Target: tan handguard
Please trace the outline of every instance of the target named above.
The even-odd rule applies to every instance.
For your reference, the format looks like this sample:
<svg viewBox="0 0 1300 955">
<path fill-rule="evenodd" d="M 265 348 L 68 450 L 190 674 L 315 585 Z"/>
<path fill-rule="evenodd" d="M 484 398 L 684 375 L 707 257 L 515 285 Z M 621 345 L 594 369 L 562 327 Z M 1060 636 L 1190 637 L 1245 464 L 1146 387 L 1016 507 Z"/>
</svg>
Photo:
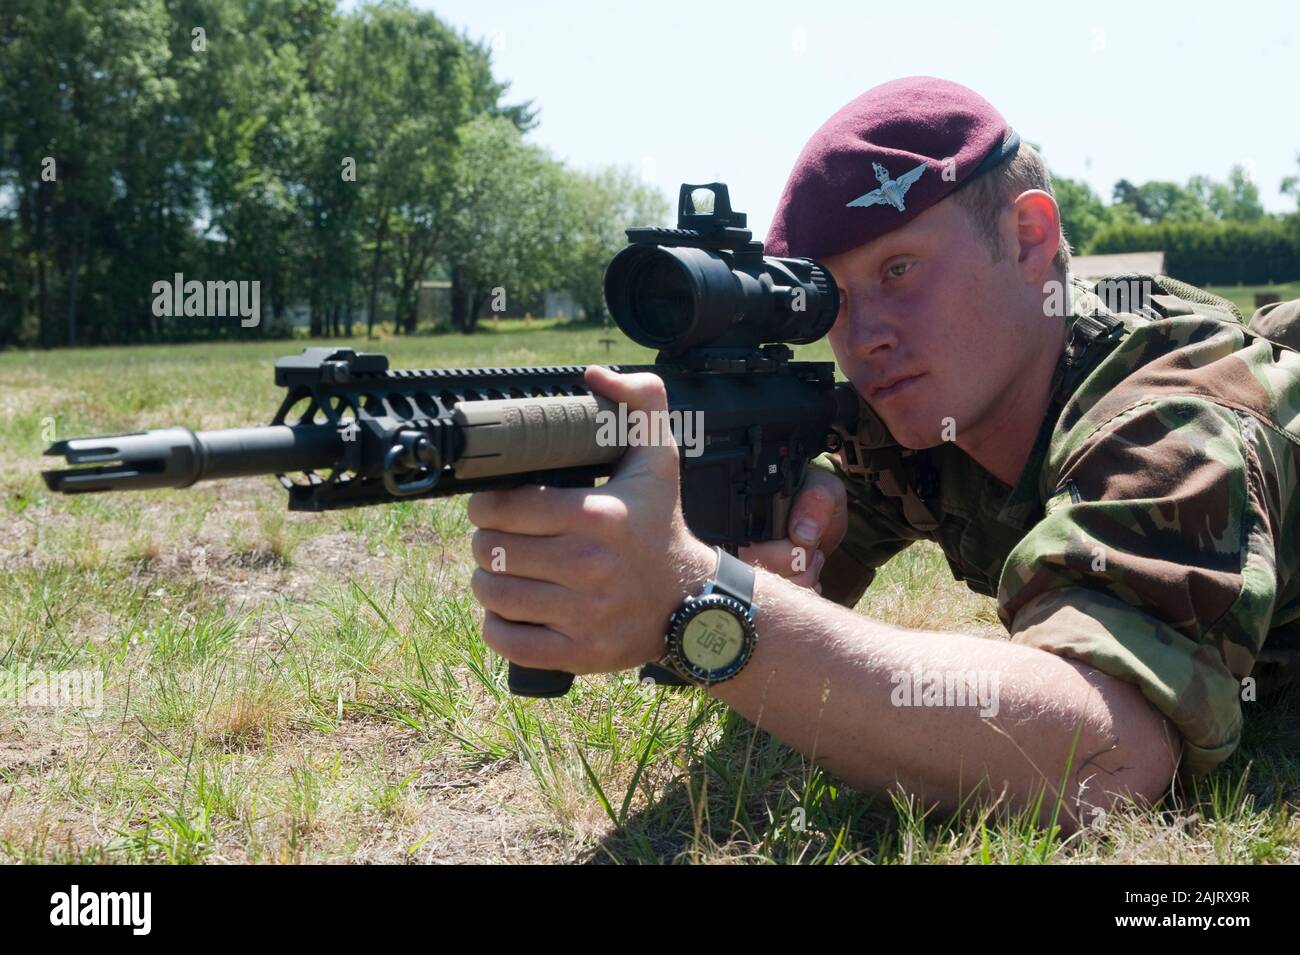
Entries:
<svg viewBox="0 0 1300 955">
<path fill-rule="evenodd" d="M 601 423 L 597 413 L 604 412 L 617 416 L 617 407 L 614 402 L 599 396 L 584 395 L 459 402 L 453 410 L 453 420 L 461 428 L 465 443 L 463 453 L 452 466 L 457 479 L 468 479 L 607 463 L 620 458 L 626 449 L 619 441 L 601 441 Z"/>
</svg>

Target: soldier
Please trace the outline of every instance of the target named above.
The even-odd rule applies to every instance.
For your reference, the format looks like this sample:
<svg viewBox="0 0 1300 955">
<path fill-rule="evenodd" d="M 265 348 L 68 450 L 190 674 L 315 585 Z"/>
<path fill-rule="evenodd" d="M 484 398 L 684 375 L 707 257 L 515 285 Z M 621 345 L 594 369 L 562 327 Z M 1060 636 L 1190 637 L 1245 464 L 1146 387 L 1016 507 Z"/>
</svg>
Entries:
<svg viewBox="0 0 1300 955">
<path fill-rule="evenodd" d="M 767 240 L 768 254 L 816 258 L 836 276 L 842 308 L 829 337 L 839 366 L 880 424 L 811 473 L 792 510 L 791 539 L 748 548 L 743 563 L 694 539 L 681 519 L 676 448 L 631 448 L 609 484 L 594 490 L 528 487 L 472 496 L 474 592 L 485 608 L 484 638 L 496 651 L 523 665 L 593 674 L 659 661 L 860 789 L 902 788 L 929 803 L 955 807 L 974 790 L 1028 807 L 1046 790 L 1049 808 L 1063 777 L 1067 830 L 1121 800 L 1157 801 L 1178 777 L 1205 773 L 1232 753 L 1241 738 L 1243 680 L 1253 674 L 1277 683 L 1294 672 L 1300 577 L 1295 573 L 1300 463 L 1300 356 L 1286 348 L 1288 308 L 1247 328 L 1229 302 L 1164 277 L 1138 277 L 1138 300 L 1118 304 L 1070 277 L 1068 247 L 1046 167 L 989 103 L 958 84 L 924 77 L 887 82 L 852 101 L 815 132 L 790 175 Z M 957 579 L 996 599 L 1010 640 L 901 629 L 850 612 L 879 567 L 915 540 L 939 543 Z M 659 378 L 590 369 L 592 390 L 635 409 L 663 410 L 667 401 Z M 496 547 L 506 548 L 508 573 L 491 572 Z M 817 552 L 805 571 L 799 548 Z"/>
</svg>

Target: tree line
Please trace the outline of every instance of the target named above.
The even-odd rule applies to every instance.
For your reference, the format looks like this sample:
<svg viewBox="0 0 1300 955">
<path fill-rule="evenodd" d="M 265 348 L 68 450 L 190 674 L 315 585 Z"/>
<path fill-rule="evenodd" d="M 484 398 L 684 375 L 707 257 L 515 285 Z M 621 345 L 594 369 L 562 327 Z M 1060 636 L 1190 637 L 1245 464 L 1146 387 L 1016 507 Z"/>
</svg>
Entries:
<svg viewBox="0 0 1300 955">
<path fill-rule="evenodd" d="M 1300 279 L 1300 212 L 1283 215 L 1269 214 L 1260 202 L 1258 186 L 1242 165 L 1232 167 L 1225 182 L 1201 175 L 1192 177 L 1185 185 L 1169 181 L 1150 181 L 1137 186 L 1124 178 L 1116 182 L 1108 205 L 1086 183 L 1065 177 L 1054 177 L 1054 185 L 1065 231 L 1076 253 L 1095 254 L 1143 251 L 1164 251 L 1166 273 L 1195 284 L 1267 284 Z M 1281 184 L 1282 192 L 1300 200 L 1300 176 L 1288 176 Z"/>
<path fill-rule="evenodd" d="M 327 0 L 5 0 L 0 5 L 0 348 L 285 335 L 290 312 L 305 308 L 312 336 L 351 335 L 357 319 L 371 332 L 380 320 L 402 335 L 419 331 L 421 284 L 432 278 L 449 284 L 449 327 L 471 332 L 488 306 L 541 306 L 543 292 L 565 290 L 588 318 L 603 317 L 602 273 L 629 224 L 664 223 L 669 211 L 663 197 L 624 168 L 574 171 L 524 140 L 539 118 L 532 102 L 508 102 L 508 85 L 493 76 L 490 48 L 401 0 L 380 0 L 346 11 Z M 1119 181 L 1108 204 L 1083 183 L 1060 176 L 1055 183 L 1067 234 L 1080 253 L 1165 248 L 1168 270 L 1189 281 L 1283 282 L 1300 276 L 1300 216 L 1268 215 L 1249 176 L 1238 166 L 1224 183 L 1199 176 L 1187 183 Z M 156 286 L 175 283 L 258 283 L 262 320 L 253 329 L 209 312 L 198 318 L 159 307 Z M 1295 176 L 1284 187 L 1300 199 Z"/>
<path fill-rule="evenodd" d="M 352 335 L 354 315 L 408 334 L 418 330 L 420 283 L 431 278 L 450 282 L 450 325 L 471 332 L 491 298 L 534 303 L 546 290 L 567 290 L 587 317 L 601 317 L 603 265 L 623 244 L 628 223 L 663 223 L 668 211 L 665 199 L 626 170 L 573 171 L 523 139 L 538 121 L 532 103 L 507 103 L 508 84 L 494 78 L 489 47 L 399 0 L 386 0 L 343 12 L 330 0 L 6 0 L 0 7 L 0 347 L 162 341 L 251 334 L 228 320 L 156 313 L 154 286 L 180 275 L 187 281 L 259 282 L 263 315 L 255 334 L 284 334 L 290 309 L 306 306 L 312 335 Z"/>
</svg>

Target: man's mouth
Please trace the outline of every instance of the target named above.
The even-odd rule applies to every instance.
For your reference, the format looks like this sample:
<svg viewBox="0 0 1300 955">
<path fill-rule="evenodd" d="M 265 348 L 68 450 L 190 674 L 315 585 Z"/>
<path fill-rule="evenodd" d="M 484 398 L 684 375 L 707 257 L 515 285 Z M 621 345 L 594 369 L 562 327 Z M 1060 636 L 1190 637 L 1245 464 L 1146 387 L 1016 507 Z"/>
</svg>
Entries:
<svg viewBox="0 0 1300 955">
<path fill-rule="evenodd" d="M 878 401 L 898 395 L 909 388 L 923 377 L 925 373 L 920 373 L 915 375 L 899 376 L 888 379 L 870 388 L 865 397 L 872 402 Z"/>
</svg>

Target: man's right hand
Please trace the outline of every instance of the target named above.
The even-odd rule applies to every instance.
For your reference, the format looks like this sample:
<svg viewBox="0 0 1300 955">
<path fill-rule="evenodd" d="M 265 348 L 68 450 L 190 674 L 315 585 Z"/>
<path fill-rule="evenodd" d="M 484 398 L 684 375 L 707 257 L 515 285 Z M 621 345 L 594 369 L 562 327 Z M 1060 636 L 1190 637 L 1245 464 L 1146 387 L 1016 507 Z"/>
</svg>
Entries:
<svg viewBox="0 0 1300 955">
<path fill-rule="evenodd" d="M 821 468 L 809 467 L 802 485 L 795 495 L 791 506 L 787 538 L 744 546 L 739 551 L 739 557 L 754 566 L 760 567 L 803 586 L 822 591 L 818 580 L 826 558 L 838 548 L 847 531 L 847 495 L 843 484 L 836 475 Z"/>
</svg>

